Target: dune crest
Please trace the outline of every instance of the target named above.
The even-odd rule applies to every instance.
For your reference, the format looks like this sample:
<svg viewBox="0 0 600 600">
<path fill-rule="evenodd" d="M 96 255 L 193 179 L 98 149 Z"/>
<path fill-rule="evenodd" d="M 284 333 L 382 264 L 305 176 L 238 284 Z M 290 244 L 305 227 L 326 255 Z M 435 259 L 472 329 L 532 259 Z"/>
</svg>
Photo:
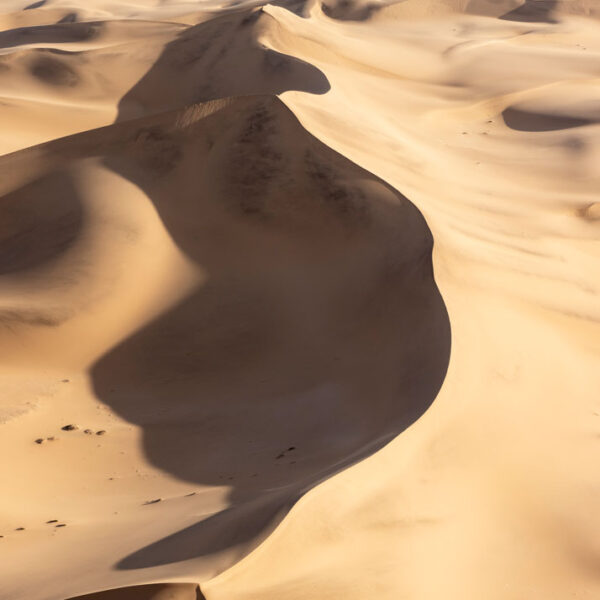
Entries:
<svg viewBox="0 0 600 600">
<path fill-rule="evenodd" d="M 560 600 L 572 596 L 592 600 L 599 596 L 600 521 L 597 514 L 600 363 L 599 102 L 600 10 L 593 0 L 284 0 L 264 5 L 255 2 L 10 0 L 0 7 L 0 414 L 3 496 L 0 518 L 0 600 L 190 600 L 419 599 Z"/>
</svg>

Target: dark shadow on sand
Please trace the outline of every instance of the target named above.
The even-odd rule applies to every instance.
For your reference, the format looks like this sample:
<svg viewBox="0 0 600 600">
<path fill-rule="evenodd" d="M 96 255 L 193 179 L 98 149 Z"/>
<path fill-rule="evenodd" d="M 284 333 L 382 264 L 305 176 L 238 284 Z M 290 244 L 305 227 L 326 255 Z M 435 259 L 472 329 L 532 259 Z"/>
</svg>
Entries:
<svg viewBox="0 0 600 600">
<path fill-rule="evenodd" d="M 450 330 L 446 310 L 433 279 L 431 264 L 431 236 L 420 213 L 405 197 L 309 135 L 281 102 L 272 97 L 245 97 L 182 130 L 176 130 L 171 116 L 131 132 L 132 141 L 123 141 L 122 149 L 104 162 L 148 193 L 169 233 L 185 254 L 208 273 L 208 280 L 200 289 L 114 348 L 92 368 L 95 394 L 124 418 L 143 427 L 145 452 L 152 464 L 181 479 L 204 485 L 230 485 L 230 508 L 118 561 L 118 568 L 143 568 L 211 554 L 231 547 L 254 543 L 279 520 L 282 510 L 318 481 L 375 451 L 410 425 L 431 405 L 445 376 L 450 348 Z"/>
<path fill-rule="evenodd" d="M 58 23 L 47 25 L 32 26 L 15 28 L 0 32 L 0 48 L 9 48 L 23 45 L 38 44 L 74 43 L 91 41 L 99 36 L 104 26 L 104 22 L 75 22 L 71 19 L 67 19 L 68 15 Z M 49 48 L 45 52 L 52 52 Z"/>
<path fill-rule="evenodd" d="M 597 123 L 599 119 L 587 119 L 579 117 L 551 114 L 546 114 L 537 112 L 521 110 L 514 108 L 508 108 L 503 111 L 502 116 L 506 125 L 510 128 L 517 131 L 532 132 L 539 132 L 556 131 L 580 127 Z"/>
<path fill-rule="evenodd" d="M 67 172 L 59 171 L 40 178 L 0 198 L 0 275 L 13 274 L 38 268 L 56 260 L 68 250 L 78 238 L 83 225 L 83 212 L 80 199 L 76 188 Z"/>
<path fill-rule="evenodd" d="M 261 29 L 270 17 L 259 8 L 235 11 L 188 28 L 166 47 L 150 71 L 121 99 L 117 121 L 175 109 L 192 104 L 232 96 L 262 94 L 279 94 L 285 91 L 296 90 L 319 94 L 326 93 L 330 88 L 329 83 L 323 73 L 308 63 L 264 47 L 257 40 Z"/>
<path fill-rule="evenodd" d="M 249 9 L 189 28 L 168 45 L 152 69 L 120 102 L 117 124 L 64 138 L 40 147 L 49 174 L 1 199 L 7 214 L 24 206 L 19 225 L 4 238 L 5 268 L 30 269 L 63 252 L 79 234 L 82 216 L 77 190 L 62 173 L 91 156 L 144 191 L 177 247 L 204 273 L 206 279 L 177 303 L 112 348 L 93 365 L 90 373 L 95 395 L 121 417 L 141 427 L 147 461 L 173 476 L 200 486 L 229 487 L 228 508 L 117 560 L 117 569 L 143 569 L 235 549 L 235 556 L 243 556 L 267 535 L 300 496 L 316 484 L 378 450 L 417 420 L 433 402 L 445 377 L 450 351 L 450 326 L 446 309 L 434 280 L 431 259 L 433 239 L 423 217 L 406 197 L 310 135 L 276 95 L 288 89 L 323 94 L 330 88 L 325 75 L 311 65 L 261 47 L 256 41 L 267 14 Z M 68 84 L 61 73 L 46 63 L 37 75 Z M 29 154 L 4 159 L 8 169 L 14 160 L 25 170 Z M 49 186 L 53 187 L 53 205 L 43 204 Z M 30 240 L 42 240 L 38 249 Z"/>
<path fill-rule="evenodd" d="M 145 585 L 117 588 L 100 592 L 70 598 L 67 600 L 206 600 L 198 585 L 194 584 L 153 584 L 151 585 Z"/>
<path fill-rule="evenodd" d="M 23 10 L 31 10 L 42 7 L 43 6 L 47 3 L 47 0 L 38 0 L 38 1 L 24 7 Z"/>
<path fill-rule="evenodd" d="M 330 0 L 322 3 L 322 11 L 329 18 L 342 21 L 353 21 L 357 22 L 366 21 L 378 11 L 390 5 L 382 5 L 371 2 L 358 2 L 355 0 Z M 271 4 L 282 7 L 299 16 L 304 17 L 310 4 L 309 0 L 274 0 Z"/>
<path fill-rule="evenodd" d="M 422 216 L 405 196 L 312 137 L 274 95 L 290 89 L 322 94 L 330 88 L 325 76 L 311 65 L 261 47 L 256 41 L 263 12 L 244 11 L 192 27 L 170 43 L 149 73 L 121 99 L 118 123 L 92 138 L 82 155 L 104 156 L 104 165 L 142 188 L 154 205 L 167 231 L 181 250 L 208 275 L 205 283 L 176 305 L 114 347 L 91 368 L 94 393 L 116 413 L 142 428 L 144 449 L 150 463 L 177 478 L 205 486 L 230 486 L 229 508 L 117 561 L 120 569 L 138 569 L 209 555 L 230 548 L 252 549 L 301 495 L 320 481 L 376 451 L 417 420 L 433 402 L 445 377 L 450 351 L 450 323 L 434 279 L 431 265 L 432 236 Z M 188 105 L 236 95 L 227 105 L 166 114 Z"/>
<path fill-rule="evenodd" d="M 525 0 L 523 4 L 517 8 L 499 17 L 500 19 L 505 20 L 521 22 L 540 23 L 548 23 L 552 24 L 558 22 L 553 17 L 553 13 L 557 7 L 558 0 Z"/>
</svg>

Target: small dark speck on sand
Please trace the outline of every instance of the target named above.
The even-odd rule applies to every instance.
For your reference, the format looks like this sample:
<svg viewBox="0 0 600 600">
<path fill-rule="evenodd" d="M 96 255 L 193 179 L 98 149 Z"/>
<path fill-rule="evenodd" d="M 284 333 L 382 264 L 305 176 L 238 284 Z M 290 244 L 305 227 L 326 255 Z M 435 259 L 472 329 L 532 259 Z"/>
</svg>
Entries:
<svg viewBox="0 0 600 600">
<path fill-rule="evenodd" d="M 59 528 L 66 527 L 66 524 L 62 523 L 60 523 L 55 526 L 55 527 Z"/>
<path fill-rule="evenodd" d="M 60 381 L 63 383 L 67 383 L 71 380 L 68 379 L 64 379 Z"/>
<path fill-rule="evenodd" d="M 23 527 L 19 527 L 14 530 L 16 531 L 22 531 L 26 529 Z"/>
<path fill-rule="evenodd" d="M 186 493 L 186 497 L 190 497 L 195 495 L 196 493 L 197 492 L 192 492 L 187 494 Z"/>
<path fill-rule="evenodd" d="M 83 433 L 86 434 L 90 435 L 94 432 L 90 429 L 85 429 Z"/>
<path fill-rule="evenodd" d="M 55 441 L 55 437 L 53 436 L 49 437 L 47 437 L 47 440 L 50 441 Z"/>
<path fill-rule="evenodd" d="M 161 497 L 156 499 L 150 500 L 145 502 L 144 504 L 147 505 L 158 503 L 162 501 Z"/>
<path fill-rule="evenodd" d="M 54 519 L 47 521 L 46 524 L 51 524 L 58 523 L 58 520 Z"/>
<path fill-rule="evenodd" d="M 61 428 L 63 431 L 72 431 L 77 429 L 79 428 L 75 425 L 73 424 L 69 424 L 64 426 Z"/>
<path fill-rule="evenodd" d="M 41 444 L 45 441 L 44 440 L 43 438 L 39 438 L 35 440 L 35 443 L 37 444 Z"/>
<path fill-rule="evenodd" d="M 105 430 L 100 430 L 96 432 L 96 435 L 100 435 L 99 436 L 107 434 Z"/>
<path fill-rule="evenodd" d="M 293 451 L 297 448 L 294 446 L 290 446 L 288 449 L 288 451 Z"/>
</svg>

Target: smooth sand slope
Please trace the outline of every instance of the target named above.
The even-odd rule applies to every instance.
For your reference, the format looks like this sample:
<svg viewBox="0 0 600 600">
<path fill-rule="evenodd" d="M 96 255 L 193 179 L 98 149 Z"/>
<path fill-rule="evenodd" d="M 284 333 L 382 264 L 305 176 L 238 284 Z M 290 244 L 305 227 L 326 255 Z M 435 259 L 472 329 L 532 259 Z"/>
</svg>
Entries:
<svg viewBox="0 0 600 600">
<path fill-rule="evenodd" d="M 285 600 L 590 599 L 600 596 L 600 448 L 600 7 L 596 1 L 408 0 L 401 2 L 286 2 L 225 5 L 214 2 L 11 0 L 0 7 L 0 447 L 0 600 Z"/>
</svg>

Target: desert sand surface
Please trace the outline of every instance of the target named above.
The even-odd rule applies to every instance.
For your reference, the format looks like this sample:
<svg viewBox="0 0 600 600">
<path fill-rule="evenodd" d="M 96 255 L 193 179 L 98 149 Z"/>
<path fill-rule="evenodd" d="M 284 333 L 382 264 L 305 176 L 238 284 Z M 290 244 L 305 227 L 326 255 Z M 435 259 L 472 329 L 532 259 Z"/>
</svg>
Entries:
<svg viewBox="0 0 600 600">
<path fill-rule="evenodd" d="M 155 0 L 1 0 L 0 19 L 0 600 L 596 600 L 600 592 L 600 6 L 597 0 L 465 0 L 216 2 Z"/>
</svg>

